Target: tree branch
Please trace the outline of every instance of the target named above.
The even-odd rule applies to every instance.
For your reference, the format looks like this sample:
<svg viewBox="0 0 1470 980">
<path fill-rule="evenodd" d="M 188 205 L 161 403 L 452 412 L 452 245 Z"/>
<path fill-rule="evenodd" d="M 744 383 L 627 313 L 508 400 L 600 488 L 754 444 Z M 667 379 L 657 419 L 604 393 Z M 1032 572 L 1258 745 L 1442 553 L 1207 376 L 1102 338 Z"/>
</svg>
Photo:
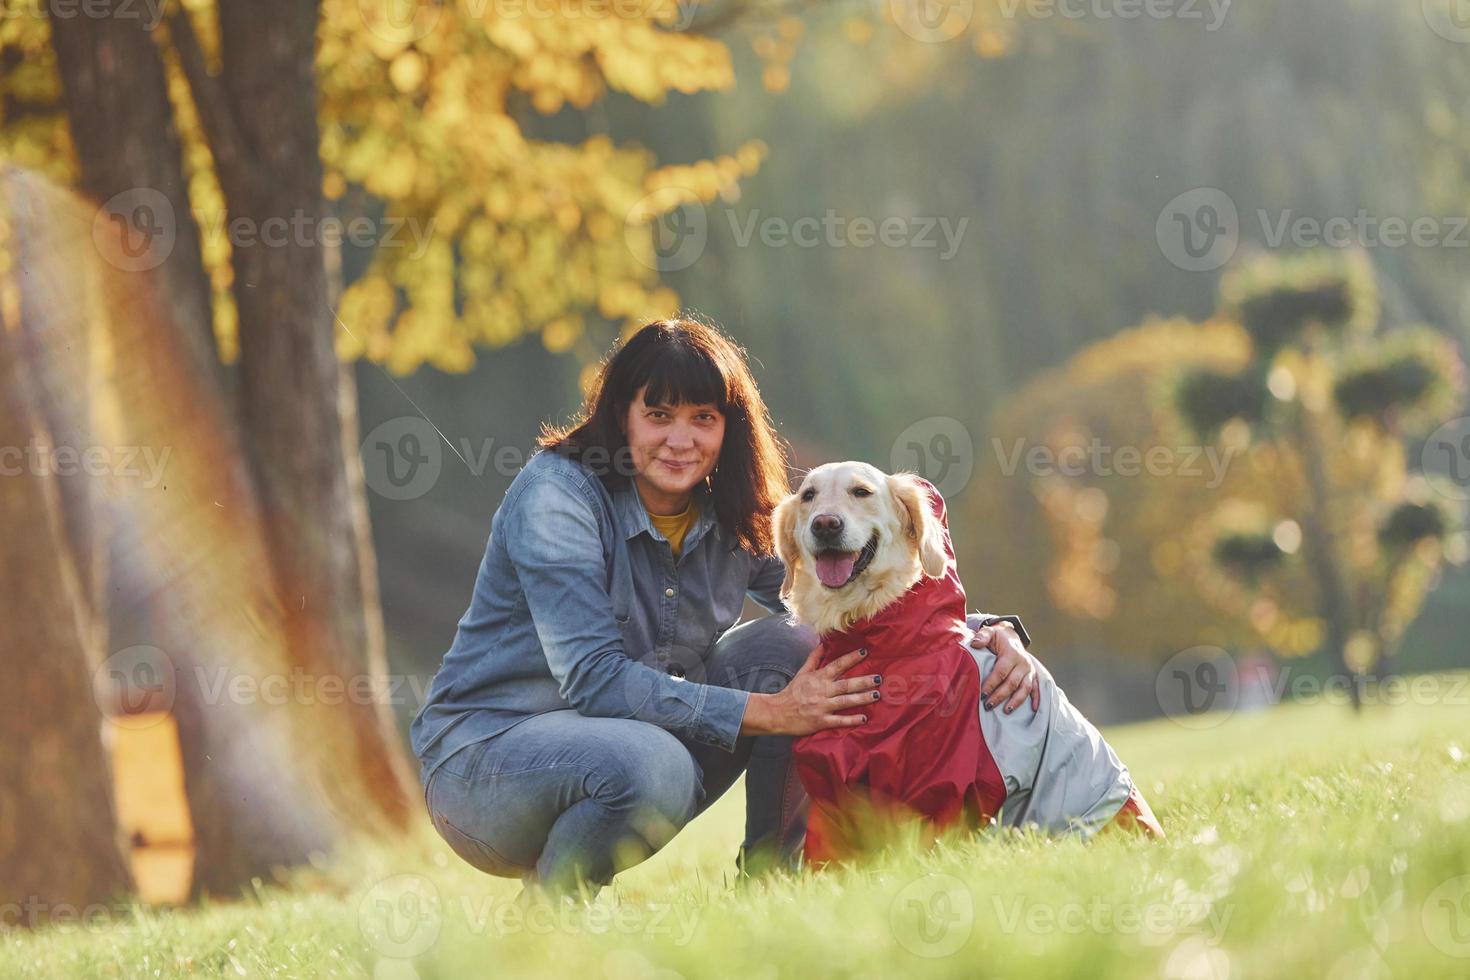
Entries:
<svg viewBox="0 0 1470 980">
<path fill-rule="evenodd" d="M 258 171 L 253 154 L 243 139 L 240 127 L 217 77 L 209 73 L 203 51 L 187 11 L 179 7 L 168 15 L 169 32 L 191 91 L 198 115 L 216 165 L 216 170 L 227 200 L 241 200 L 242 193 L 248 201 Z"/>
</svg>

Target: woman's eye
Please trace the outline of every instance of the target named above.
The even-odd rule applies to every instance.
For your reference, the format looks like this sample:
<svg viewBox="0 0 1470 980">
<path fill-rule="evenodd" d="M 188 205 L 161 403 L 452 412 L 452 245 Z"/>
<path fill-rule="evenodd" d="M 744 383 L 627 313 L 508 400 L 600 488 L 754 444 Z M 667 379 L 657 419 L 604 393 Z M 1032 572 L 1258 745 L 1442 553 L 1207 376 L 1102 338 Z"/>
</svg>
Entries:
<svg viewBox="0 0 1470 980">
<path fill-rule="evenodd" d="M 854 496 L 862 498 L 868 497 L 872 495 L 872 491 L 864 487 L 856 487 L 851 491 Z"/>
<path fill-rule="evenodd" d="M 802 491 L 800 499 L 804 502 L 809 502 L 814 499 L 815 492 L 812 488 Z"/>
</svg>

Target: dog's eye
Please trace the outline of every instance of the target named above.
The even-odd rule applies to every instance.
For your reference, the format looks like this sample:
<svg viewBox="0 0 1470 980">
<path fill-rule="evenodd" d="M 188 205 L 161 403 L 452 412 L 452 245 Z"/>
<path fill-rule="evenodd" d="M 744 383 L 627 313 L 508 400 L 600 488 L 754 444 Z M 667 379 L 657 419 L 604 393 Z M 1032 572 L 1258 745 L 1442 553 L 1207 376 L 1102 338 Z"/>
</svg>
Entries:
<svg viewBox="0 0 1470 980">
<path fill-rule="evenodd" d="M 857 497 L 862 498 L 868 497 L 872 495 L 872 491 L 868 488 L 859 486 L 852 489 L 852 494 Z"/>
<path fill-rule="evenodd" d="M 815 498 L 815 490 L 811 488 L 802 491 L 800 498 L 802 502 L 809 502 Z"/>
</svg>

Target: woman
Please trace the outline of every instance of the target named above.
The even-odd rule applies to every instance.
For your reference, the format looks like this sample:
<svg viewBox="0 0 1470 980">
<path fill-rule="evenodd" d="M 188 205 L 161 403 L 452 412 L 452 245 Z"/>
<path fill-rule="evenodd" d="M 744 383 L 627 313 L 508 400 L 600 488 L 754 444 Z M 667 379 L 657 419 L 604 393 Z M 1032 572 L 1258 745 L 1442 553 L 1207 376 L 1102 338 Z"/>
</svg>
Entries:
<svg viewBox="0 0 1470 980">
<path fill-rule="evenodd" d="M 539 451 L 512 483 L 496 513 L 470 605 L 411 730 L 433 823 L 457 854 L 484 871 L 564 894 L 585 880 L 595 889 L 654 852 L 747 772 L 747 828 L 738 863 L 795 860 L 805 833 L 806 798 L 790 764 L 790 737 L 865 722 L 858 708 L 881 696 L 881 678 L 860 670 L 861 650 L 816 670 L 815 633 L 787 621 L 778 593 L 784 570 L 773 554 L 770 512 L 786 491 L 786 462 L 742 352 L 715 328 L 679 318 L 646 325 L 607 358 L 575 425 L 543 432 Z M 1015 707 L 1035 692 L 1035 669 L 1012 627 L 989 626 L 997 617 L 972 617 L 978 644 L 999 654 L 987 700 Z M 747 595 L 775 615 L 735 627 Z"/>
</svg>

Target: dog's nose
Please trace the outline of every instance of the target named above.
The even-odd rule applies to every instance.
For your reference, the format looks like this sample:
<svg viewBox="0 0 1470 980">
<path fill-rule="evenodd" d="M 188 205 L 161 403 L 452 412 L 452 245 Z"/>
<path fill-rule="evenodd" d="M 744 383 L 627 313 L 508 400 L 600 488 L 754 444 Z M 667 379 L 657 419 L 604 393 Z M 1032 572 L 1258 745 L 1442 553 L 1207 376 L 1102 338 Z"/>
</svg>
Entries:
<svg viewBox="0 0 1470 980">
<path fill-rule="evenodd" d="M 812 518 L 811 527 L 813 535 L 820 539 L 827 539 L 834 538 L 842 532 L 843 523 L 841 518 L 833 514 L 820 514 Z"/>
</svg>

